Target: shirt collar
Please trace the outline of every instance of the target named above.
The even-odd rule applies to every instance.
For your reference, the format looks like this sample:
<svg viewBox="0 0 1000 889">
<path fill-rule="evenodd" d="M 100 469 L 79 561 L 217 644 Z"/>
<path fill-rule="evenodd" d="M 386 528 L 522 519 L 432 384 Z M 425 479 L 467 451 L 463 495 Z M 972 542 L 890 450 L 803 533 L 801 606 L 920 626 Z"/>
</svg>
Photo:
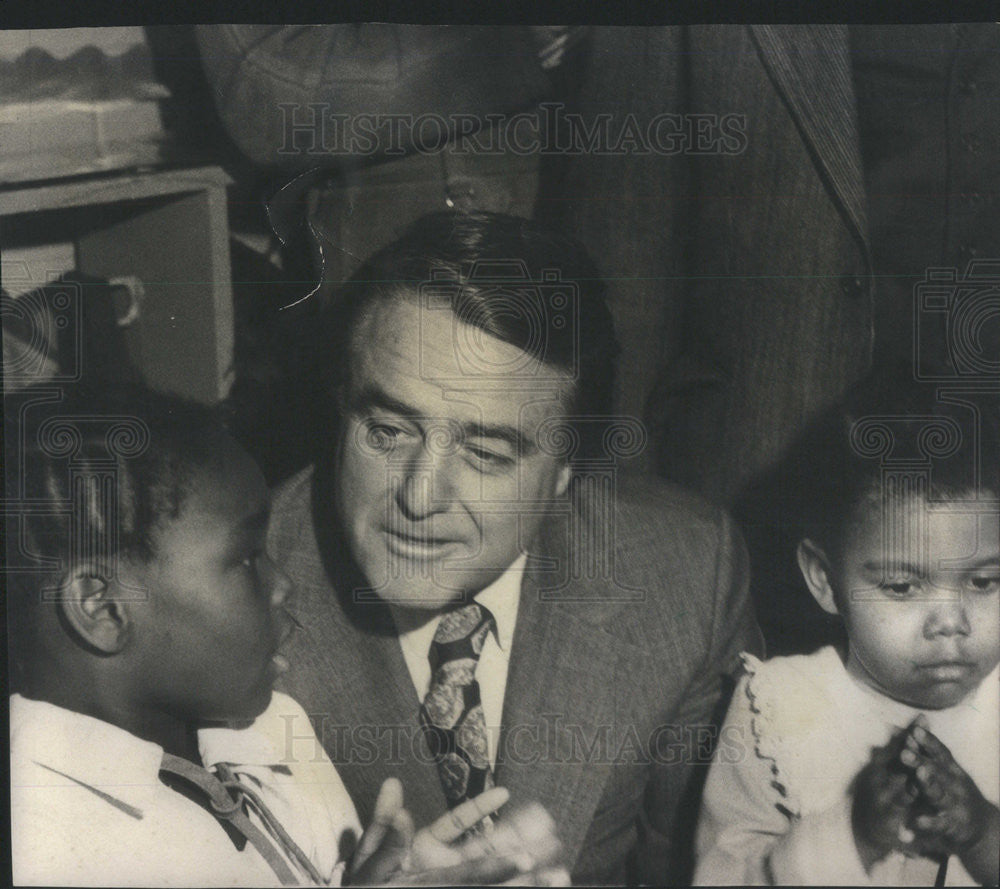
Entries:
<svg viewBox="0 0 1000 889">
<path fill-rule="evenodd" d="M 528 556 L 523 552 L 495 581 L 474 596 L 474 600 L 490 611 L 496 623 L 495 637 L 501 650 L 509 654 L 512 645 L 519 605 L 522 579 Z M 428 651 L 441 618 L 440 613 L 428 620 L 425 612 L 415 609 L 404 609 L 389 605 L 400 637 L 410 637 Z"/>
<path fill-rule="evenodd" d="M 163 751 L 159 745 L 142 739 L 110 723 L 47 702 L 29 699 L 15 693 L 10 698 L 10 722 L 12 750 L 16 748 L 18 757 L 42 766 L 51 780 L 46 779 L 47 784 L 64 785 L 69 781 L 81 782 L 117 797 L 132 798 L 141 789 L 159 786 L 159 772 Z"/>
<path fill-rule="evenodd" d="M 496 638 L 501 649 L 509 654 L 511 648 L 519 605 L 522 580 L 527 558 L 523 552 L 502 575 L 473 598 L 491 612 L 496 622 Z"/>
<path fill-rule="evenodd" d="M 43 766 L 51 776 L 53 784 L 65 784 L 67 780 L 75 780 L 117 796 L 128 793 L 130 788 L 159 785 L 159 773 L 163 755 L 162 746 L 142 739 L 110 723 L 45 702 L 31 699 L 15 694 L 10 697 L 11 746 L 16 746 L 20 757 Z M 269 716 L 275 721 L 282 702 L 281 696 L 274 694 L 267 710 L 254 723 L 238 728 L 220 726 L 198 730 L 199 751 L 204 765 L 210 769 L 221 762 L 251 765 L 272 765 L 280 762 L 271 738 L 258 729 L 257 722 Z"/>
<path fill-rule="evenodd" d="M 220 763 L 254 766 L 270 766 L 281 763 L 274 744 L 262 727 L 276 723 L 284 727 L 280 715 L 285 697 L 273 692 L 269 706 L 254 722 L 237 727 L 222 726 L 198 729 L 199 752 L 206 768 L 211 769 Z"/>
</svg>

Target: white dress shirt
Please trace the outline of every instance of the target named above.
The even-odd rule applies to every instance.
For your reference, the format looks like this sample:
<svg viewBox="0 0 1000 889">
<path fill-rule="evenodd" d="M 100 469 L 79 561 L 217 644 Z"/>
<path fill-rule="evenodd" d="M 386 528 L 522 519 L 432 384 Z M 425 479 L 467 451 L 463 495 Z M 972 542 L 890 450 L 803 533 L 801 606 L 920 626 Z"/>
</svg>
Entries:
<svg viewBox="0 0 1000 889">
<path fill-rule="evenodd" d="M 490 611 L 496 622 L 496 635 L 490 633 L 484 643 L 476 673 L 486 725 L 490 765 L 495 768 L 510 656 L 519 605 L 522 578 L 527 558 L 523 553 L 496 581 L 474 596 L 474 600 Z M 425 611 L 391 607 L 404 658 L 419 700 L 423 701 L 429 689 L 431 678 L 429 655 L 432 642 L 441 618 L 440 613 L 427 620 Z"/>
<path fill-rule="evenodd" d="M 11 757 L 11 845 L 15 885 L 136 886 L 248 886 L 281 885 L 277 875 L 249 842 L 239 851 L 211 812 L 163 784 L 159 777 L 163 749 L 109 723 L 47 703 L 13 695 L 10 699 Z M 294 700 L 275 691 L 268 709 L 247 728 L 209 728 L 198 732 L 199 748 L 205 766 L 228 762 L 238 776 L 250 776 L 262 798 L 329 885 L 339 885 L 344 865 L 340 860 L 339 843 L 348 831 L 361 836 L 357 814 L 340 778 L 318 742 L 288 751 L 288 734 L 298 739 L 310 730 L 307 715 Z"/>
</svg>

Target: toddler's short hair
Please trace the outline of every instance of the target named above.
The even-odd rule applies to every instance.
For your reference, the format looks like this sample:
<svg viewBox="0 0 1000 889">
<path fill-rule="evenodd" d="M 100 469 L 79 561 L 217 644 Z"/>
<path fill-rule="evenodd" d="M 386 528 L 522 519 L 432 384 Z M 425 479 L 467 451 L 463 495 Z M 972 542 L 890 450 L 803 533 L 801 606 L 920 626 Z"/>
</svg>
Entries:
<svg viewBox="0 0 1000 889">
<path fill-rule="evenodd" d="M 786 519 L 796 526 L 797 538 L 807 537 L 822 547 L 831 559 L 840 557 L 847 532 L 865 503 L 882 502 L 882 496 L 923 496 L 931 503 L 957 499 L 979 499 L 986 509 L 996 509 L 1000 488 L 1000 459 L 998 455 L 998 405 L 996 399 L 943 390 L 939 387 L 897 375 L 864 380 L 808 427 L 789 454 L 784 496 L 779 496 Z"/>
</svg>

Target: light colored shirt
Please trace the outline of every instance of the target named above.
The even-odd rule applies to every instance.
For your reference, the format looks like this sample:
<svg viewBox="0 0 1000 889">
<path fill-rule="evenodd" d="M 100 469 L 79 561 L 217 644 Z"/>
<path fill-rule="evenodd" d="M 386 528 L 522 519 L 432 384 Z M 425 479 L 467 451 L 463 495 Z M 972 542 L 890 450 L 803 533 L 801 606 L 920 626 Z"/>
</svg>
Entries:
<svg viewBox="0 0 1000 889">
<path fill-rule="evenodd" d="M 480 687 L 481 702 L 487 729 L 488 751 L 491 766 L 495 766 L 511 650 L 518 611 L 522 579 L 527 557 L 523 553 L 500 577 L 474 597 L 475 601 L 487 608 L 496 620 L 496 633 L 490 633 L 484 643 L 475 675 Z M 441 617 L 440 613 L 425 622 L 426 612 L 391 607 L 404 659 L 419 699 L 423 701 L 428 691 L 431 679 L 430 648 Z"/>
<path fill-rule="evenodd" d="M 893 852 L 865 872 L 855 846 L 851 824 L 851 782 L 870 759 L 872 748 L 885 745 L 893 734 L 923 712 L 933 733 L 948 747 L 957 763 L 970 775 L 985 798 L 996 805 L 1000 794 L 1000 673 L 996 668 L 965 700 L 948 709 L 921 711 L 881 695 L 848 674 L 837 651 L 829 646 L 807 656 L 780 657 L 764 662 L 745 654 L 746 673 L 735 690 L 706 784 L 697 834 L 695 884 L 934 885 L 938 862 Z M 946 885 L 976 885 L 956 856 L 949 857 Z"/>
<path fill-rule="evenodd" d="M 278 877 L 249 841 L 240 852 L 209 810 L 166 786 L 159 777 L 163 748 L 104 721 L 15 694 L 10 699 L 11 757 L 11 845 L 15 885 L 127 886 L 250 886 L 281 885 Z M 360 824 L 352 803 L 332 763 L 317 753 L 321 745 L 308 745 L 309 758 L 291 759 L 286 738 L 291 724 L 297 737 L 309 723 L 303 709 L 290 697 L 274 692 L 268 709 L 248 727 L 202 729 L 197 736 L 204 766 L 229 763 L 238 777 L 252 785 L 329 885 L 339 885 L 344 866 L 340 859 L 340 843 L 360 836 Z"/>
</svg>

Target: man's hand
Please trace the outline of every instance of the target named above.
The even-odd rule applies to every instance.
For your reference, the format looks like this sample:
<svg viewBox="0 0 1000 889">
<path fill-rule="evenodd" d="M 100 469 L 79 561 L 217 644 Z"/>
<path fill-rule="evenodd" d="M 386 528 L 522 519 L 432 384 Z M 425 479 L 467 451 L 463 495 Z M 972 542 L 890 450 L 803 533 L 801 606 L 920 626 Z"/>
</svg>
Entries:
<svg viewBox="0 0 1000 889">
<path fill-rule="evenodd" d="M 922 855 L 941 857 L 951 854 L 957 855 L 971 875 L 981 882 L 995 884 L 998 878 L 1000 835 L 1000 810 L 985 799 L 972 778 L 956 763 L 949 750 L 927 727 L 923 717 L 918 717 L 908 730 L 899 756 L 902 763 L 911 770 L 918 794 L 908 826 L 911 832 L 913 847 Z"/>
<path fill-rule="evenodd" d="M 402 787 L 397 779 L 388 779 L 380 789 L 372 822 L 363 835 L 349 872 L 349 882 L 356 885 L 569 885 L 568 872 L 554 864 L 561 847 L 555 836 L 554 823 L 544 808 L 535 804 L 513 813 L 494 827 L 488 838 L 482 835 L 462 836 L 472 827 L 499 809 L 510 797 L 505 788 L 494 788 L 444 814 L 427 828 L 414 832 L 412 819 L 403 807 Z"/>
<path fill-rule="evenodd" d="M 403 862 L 403 871 L 412 877 L 429 874 L 434 878 L 427 882 L 443 882 L 445 876 L 454 876 L 456 882 L 469 883 L 478 877 L 480 882 L 502 882 L 506 885 L 570 886 L 568 871 L 559 862 L 563 847 L 557 837 L 555 823 L 550 814 L 539 803 L 531 803 L 506 813 L 488 832 L 462 837 L 470 826 L 501 806 L 510 795 L 502 788 L 494 788 L 446 813 L 427 829 L 419 832 L 414 839 L 410 856 Z M 503 877 L 495 876 L 513 864 L 517 871 Z M 473 876 L 460 875 L 463 867 Z"/>
</svg>

